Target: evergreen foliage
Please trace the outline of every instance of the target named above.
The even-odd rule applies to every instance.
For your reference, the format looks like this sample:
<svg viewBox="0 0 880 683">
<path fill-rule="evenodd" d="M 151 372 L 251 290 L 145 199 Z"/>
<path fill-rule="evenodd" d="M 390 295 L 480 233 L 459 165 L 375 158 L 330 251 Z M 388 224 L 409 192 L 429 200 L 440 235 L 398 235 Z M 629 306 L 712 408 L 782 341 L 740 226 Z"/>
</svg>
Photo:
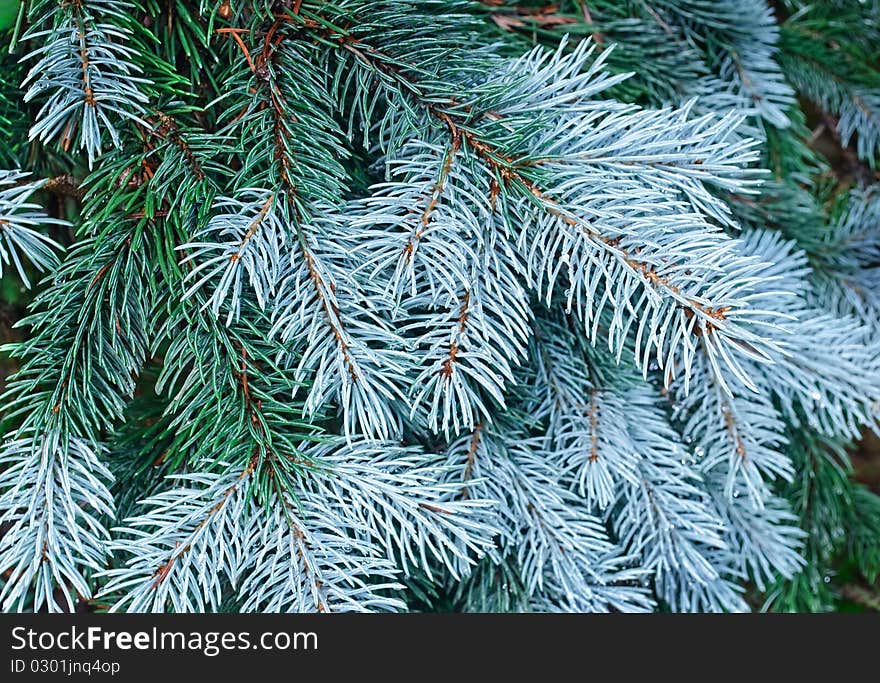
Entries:
<svg viewBox="0 0 880 683">
<path fill-rule="evenodd" d="M 768 3 L 764 0 L 524 1 L 34 0 L 22 3 L 0 74 L 0 276 L 34 293 L 18 341 L 3 348 L 18 367 L 0 401 L 0 604 L 5 611 L 69 611 L 79 602 L 110 611 L 716 611 L 832 609 L 841 594 L 833 570 L 845 557 L 864 587 L 880 574 L 880 497 L 853 479 L 846 449 L 880 418 L 880 53 L 880 2 L 848 0 Z M 842 150 L 844 171 L 818 151 L 820 136 Z"/>
</svg>

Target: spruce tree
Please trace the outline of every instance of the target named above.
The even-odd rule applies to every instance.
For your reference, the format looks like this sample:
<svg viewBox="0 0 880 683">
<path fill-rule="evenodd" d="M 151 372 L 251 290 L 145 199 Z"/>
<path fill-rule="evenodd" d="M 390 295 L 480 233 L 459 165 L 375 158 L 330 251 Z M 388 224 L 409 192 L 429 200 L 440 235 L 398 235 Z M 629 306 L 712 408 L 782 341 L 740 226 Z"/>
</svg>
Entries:
<svg viewBox="0 0 880 683">
<path fill-rule="evenodd" d="M 15 368 L 0 402 L 0 607 L 10 611 L 406 611 L 661 611 L 828 610 L 842 590 L 834 571 L 844 563 L 866 587 L 880 572 L 880 498 L 852 478 L 848 449 L 880 417 L 880 3 L 873 0 L 591 0 L 587 2 L 300 0 L 30 0 L 3 4 L 7 50 L 0 78 L 0 270 L 6 291 L 29 300 L 18 340 L 3 347 Z"/>
</svg>

